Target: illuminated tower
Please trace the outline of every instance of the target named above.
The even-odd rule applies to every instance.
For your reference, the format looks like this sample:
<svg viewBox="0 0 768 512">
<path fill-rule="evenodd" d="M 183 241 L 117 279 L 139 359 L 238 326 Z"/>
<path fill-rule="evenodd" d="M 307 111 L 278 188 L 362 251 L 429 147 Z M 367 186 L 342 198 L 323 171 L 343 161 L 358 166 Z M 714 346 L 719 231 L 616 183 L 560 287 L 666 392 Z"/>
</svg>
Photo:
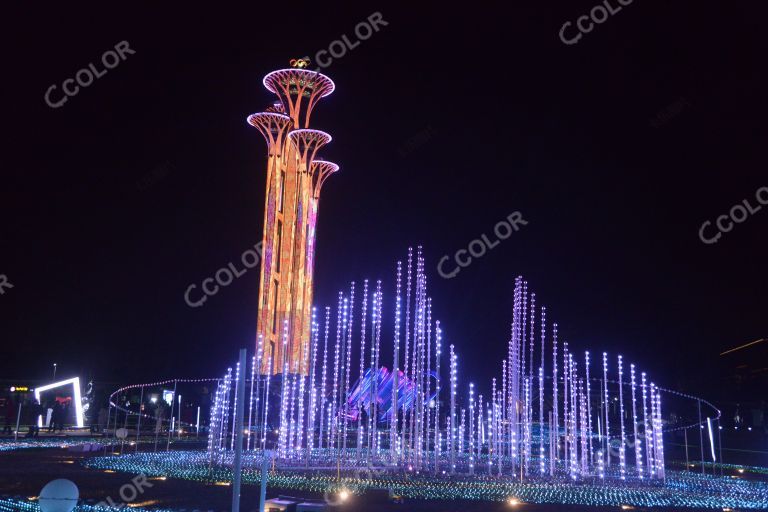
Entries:
<svg viewBox="0 0 768 512">
<path fill-rule="evenodd" d="M 325 180 L 338 169 L 338 165 L 315 158 L 319 149 L 332 140 L 330 134 L 309 128 L 310 116 L 319 99 L 332 93 L 336 85 L 326 75 L 305 69 L 307 61 L 291 61 L 292 68 L 274 71 L 265 76 L 262 84 L 280 99 L 263 112 L 250 115 L 247 121 L 265 137 L 268 148 L 266 194 L 257 324 L 257 334 L 263 338 L 264 352 L 261 373 L 269 371 L 268 362 L 271 356 L 273 373 L 281 373 L 287 362 L 289 373 L 308 374 L 306 357 L 310 337 L 313 291 L 313 275 L 316 226 L 320 191 Z"/>
</svg>

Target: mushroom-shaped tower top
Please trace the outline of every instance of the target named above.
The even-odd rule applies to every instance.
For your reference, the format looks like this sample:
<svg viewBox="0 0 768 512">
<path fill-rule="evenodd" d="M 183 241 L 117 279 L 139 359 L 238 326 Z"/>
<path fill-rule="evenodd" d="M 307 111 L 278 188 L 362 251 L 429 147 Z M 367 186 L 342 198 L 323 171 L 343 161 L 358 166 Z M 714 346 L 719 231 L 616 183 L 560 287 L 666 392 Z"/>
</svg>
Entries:
<svg viewBox="0 0 768 512">
<path fill-rule="evenodd" d="M 339 170 L 339 166 L 333 162 L 322 160 L 312 160 L 310 167 L 310 173 L 313 179 L 313 196 L 316 200 L 319 198 L 321 189 L 326 179 L 332 174 Z"/>
<path fill-rule="evenodd" d="M 287 113 L 294 121 L 296 127 L 308 128 L 311 113 L 315 105 L 320 98 L 330 95 L 335 90 L 335 85 L 330 78 L 316 71 L 296 67 L 273 71 L 265 76 L 263 80 L 264 86 L 279 97 Z"/>
<path fill-rule="evenodd" d="M 330 142 L 333 138 L 328 134 L 319 130 L 307 129 L 292 130 L 288 133 L 288 137 L 295 146 L 299 154 L 301 161 L 306 165 L 311 165 L 319 148 Z"/>
<path fill-rule="evenodd" d="M 292 124 L 291 118 L 285 114 L 273 112 L 260 112 L 262 113 L 251 114 L 247 119 L 248 123 L 258 129 L 266 139 L 270 155 L 280 151 L 286 136 Z"/>
</svg>

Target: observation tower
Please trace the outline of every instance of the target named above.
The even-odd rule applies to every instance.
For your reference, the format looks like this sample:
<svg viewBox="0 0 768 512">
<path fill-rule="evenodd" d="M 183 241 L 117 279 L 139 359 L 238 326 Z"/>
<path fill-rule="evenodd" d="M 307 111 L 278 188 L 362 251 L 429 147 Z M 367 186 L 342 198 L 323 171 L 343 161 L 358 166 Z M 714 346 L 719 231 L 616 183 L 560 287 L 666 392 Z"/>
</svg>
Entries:
<svg viewBox="0 0 768 512">
<path fill-rule="evenodd" d="M 308 60 L 291 60 L 292 67 L 271 72 L 264 77 L 262 84 L 279 99 L 263 112 L 250 115 L 247 121 L 265 137 L 268 149 L 265 209 L 257 324 L 257 351 L 262 350 L 261 373 L 281 374 L 286 373 L 307 375 L 312 314 L 315 237 L 320 193 L 325 180 L 339 169 L 338 165 L 317 158 L 318 150 L 333 139 L 329 134 L 309 127 L 311 114 L 318 101 L 333 92 L 335 86 L 331 79 L 320 73 L 306 69 Z"/>
</svg>

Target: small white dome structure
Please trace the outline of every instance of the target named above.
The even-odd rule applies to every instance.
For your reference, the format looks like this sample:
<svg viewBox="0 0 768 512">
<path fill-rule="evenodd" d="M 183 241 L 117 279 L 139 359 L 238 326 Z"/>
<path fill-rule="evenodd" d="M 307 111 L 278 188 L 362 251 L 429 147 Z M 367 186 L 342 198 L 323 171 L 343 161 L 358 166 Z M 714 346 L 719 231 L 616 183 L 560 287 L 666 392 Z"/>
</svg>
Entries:
<svg viewBox="0 0 768 512">
<path fill-rule="evenodd" d="M 77 504 L 79 496 L 79 490 L 75 483 L 67 479 L 55 479 L 44 486 L 39 495 L 39 503 L 42 512 L 71 512 Z"/>
</svg>

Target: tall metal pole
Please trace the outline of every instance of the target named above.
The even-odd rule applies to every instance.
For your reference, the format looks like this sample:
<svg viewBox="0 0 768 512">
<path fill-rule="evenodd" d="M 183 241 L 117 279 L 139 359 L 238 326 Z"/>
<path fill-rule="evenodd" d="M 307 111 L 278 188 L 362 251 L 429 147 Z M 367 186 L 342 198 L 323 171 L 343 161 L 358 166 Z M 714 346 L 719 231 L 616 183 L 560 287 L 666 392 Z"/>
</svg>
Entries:
<svg viewBox="0 0 768 512">
<path fill-rule="evenodd" d="M 722 456 L 722 451 L 721 432 L 722 428 L 720 424 L 720 420 L 719 416 L 717 420 L 718 432 L 718 445 L 720 464 L 720 472 L 721 476 L 723 476 L 723 472 L 724 462 Z"/>
<path fill-rule="evenodd" d="M 256 363 L 256 357 L 254 356 L 252 360 L 251 377 L 250 391 L 249 398 L 249 407 L 248 426 L 247 430 L 248 434 L 247 441 L 247 449 L 250 450 L 250 448 L 252 433 L 251 429 L 252 429 L 253 410 L 254 392 L 255 369 Z"/>
<path fill-rule="evenodd" d="M 182 397 L 179 393 L 178 400 L 178 420 L 177 438 L 180 438 L 181 434 L 182 426 L 182 413 L 181 409 L 182 407 L 182 403 L 181 399 Z"/>
<path fill-rule="evenodd" d="M 18 439 L 18 434 L 20 422 L 20 419 L 22 404 L 20 400 L 18 407 L 17 418 L 15 433 L 14 436 L 15 443 Z"/>
<path fill-rule="evenodd" d="M 111 402 L 109 398 L 108 399 L 108 412 L 107 419 L 105 427 L 105 431 L 103 432 L 103 436 L 109 435 L 108 434 L 109 426 L 111 419 Z M 107 446 L 105 443 L 104 445 L 104 454 L 106 455 L 107 450 Z"/>
<path fill-rule="evenodd" d="M 174 388 L 172 397 L 170 405 L 170 414 L 168 432 L 166 451 L 169 451 L 170 447 L 170 442 L 172 433 L 172 429 L 174 413 L 175 408 L 174 401 L 176 398 L 177 385 L 177 381 L 175 379 L 174 384 Z"/>
<path fill-rule="evenodd" d="M 115 406 L 114 423 L 112 439 L 113 437 L 113 443 L 116 444 L 116 438 L 117 424 L 119 413 L 118 406 L 116 403 Z M 111 450 L 112 449 L 112 445 L 110 445 Z M 119 402 L 119 396 L 118 398 L 118 404 Z"/>
<path fill-rule="evenodd" d="M 701 402 L 699 399 L 697 403 L 698 407 L 699 426 L 700 442 L 700 453 L 701 469 L 703 475 L 705 472 L 704 462 L 703 439 L 703 425 L 701 417 Z"/>
<path fill-rule="evenodd" d="M 262 450 L 263 458 L 261 472 L 261 484 L 260 491 L 259 512 L 264 512 L 265 510 L 266 491 L 269 460 L 271 459 L 273 454 L 272 451 Z"/>
<path fill-rule="evenodd" d="M 159 433 L 162 426 L 162 418 L 157 417 L 158 412 L 156 408 L 155 415 L 156 416 L 155 435 L 154 447 L 153 451 L 156 452 L 157 450 L 158 443 L 159 437 Z M 158 424 L 158 419 L 159 419 L 159 423 Z M 105 449 L 106 451 L 106 446 Z"/>
<path fill-rule="evenodd" d="M 450 360 L 450 415 L 449 439 L 450 445 L 450 461 L 451 465 L 450 470 L 451 475 L 455 473 L 455 461 L 456 457 L 455 448 L 456 436 L 455 432 L 456 428 L 455 422 L 456 418 L 456 358 L 454 351 L 454 346 L 452 343 L 449 348 Z"/>
<path fill-rule="evenodd" d="M 245 385 L 246 349 L 240 349 L 239 362 L 241 370 L 238 375 L 237 395 L 236 399 L 237 401 L 235 415 L 235 444 L 233 470 L 233 491 L 231 508 L 232 512 L 239 512 L 240 506 L 241 480 L 242 460 L 243 438 L 244 404 Z"/>
<path fill-rule="evenodd" d="M 144 390 L 144 386 L 142 386 L 141 389 L 138 416 L 136 432 L 136 452 L 139 448 L 139 439 L 141 424 L 142 412 L 143 402 Z"/>
</svg>

